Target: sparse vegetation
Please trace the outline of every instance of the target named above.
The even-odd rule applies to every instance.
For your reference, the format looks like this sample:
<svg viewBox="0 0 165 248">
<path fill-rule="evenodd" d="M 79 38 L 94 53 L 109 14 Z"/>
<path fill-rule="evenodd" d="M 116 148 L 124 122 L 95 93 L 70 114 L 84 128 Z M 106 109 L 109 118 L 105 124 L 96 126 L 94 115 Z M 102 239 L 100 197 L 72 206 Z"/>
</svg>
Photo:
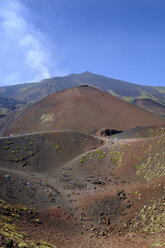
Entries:
<svg viewBox="0 0 165 248">
<path fill-rule="evenodd" d="M 165 175 L 164 165 L 165 151 L 163 148 L 164 146 L 165 148 L 165 136 L 163 136 L 152 146 L 151 144 L 145 152 L 147 156 L 146 155 L 146 159 L 143 159 L 143 162 L 139 164 L 136 165 L 137 173 L 136 171 L 137 176 L 141 176 L 148 180 L 159 177 Z M 158 151 L 158 147 L 160 147 L 159 152 Z"/>
<path fill-rule="evenodd" d="M 33 243 L 29 240 L 27 234 L 21 231 L 22 230 L 18 227 L 18 223 L 24 215 L 27 215 L 37 217 L 37 211 L 33 208 L 28 208 L 25 206 L 18 205 L 16 206 L 12 206 L 4 201 L 0 199 L 0 211 L 1 215 L 0 222 L 0 236 L 3 237 L 4 247 L 13 248 L 11 247 L 26 248 L 56 248 L 56 246 L 44 241 L 40 241 Z M 32 222 L 30 223 L 35 223 L 42 224 L 39 218 L 34 218 Z M 5 239 L 6 241 L 6 246 L 5 243 Z"/>
<path fill-rule="evenodd" d="M 157 178 L 164 175 L 165 139 L 164 135 L 156 137 L 155 136 L 140 140 L 119 140 L 113 143 L 113 139 L 107 139 L 107 143 L 92 143 L 89 136 L 88 144 L 84 142 L 84 138 L 79 140 L 77 136 L 73 139 L 74 135 L 68 135 L 71 141 L 66 142 L 67 135 L 60 136 L 60 132 L 57 132 L 57 137 L 54 138 L 52 134 L 45 134 L 44 138 L 39 134 L 37 137 L 37 145 L 33 141 L 33 136 L 30 136 L 30 140 L 27 142 L 24 137 L 13 137 L 14 145 L 7 145 L 7 150 L 3 149 L 7 139 L 1 139 L 0 143 L 1 147 L 1 158 L 3 168 L 0 177 L 1 181 L 5 182 L 7 194 L 1 193 L 3 198 L 10 199 L 16 202 L 26 202 L 30 199 L 29 205 L 41 203 L 39 197 L 43 197 L 43 203 L 46 207 L 51 205 L 58 206 L 53 209 L 49 209 L 53 214 L 50 218 L 55 218 L 62 226 L 61 217 L 70 224 L 73 221 L 65 214 L 63 215 L 64 206 L 68 209 L 66 205 L 66 198 L 73 204 L 72 212 L 74 217 L 79 218 L 80 211 L 83 211 L 81 222 L 86 233 L 88 235 L 89 226 L 85 226 L 85 221 L 89 219 L 94 226 L 91 227 L 92 235 L 109 237 L 110 235 L 126 232 L 130 229 L 132 233 L 141 232 L 146 233 L 145 245 L 164 247 L 164 243 L 160 240 L 154 238 L 150 240 L 150 233 L 156 235 L 165 230 L 163 213 L 164 209 L 163 186 L 163 178 Z M 14 247 L 27 248 L 51 248 L 56 246 L 40 240 L 33 243 L 29 240 L 26 232 L 30 226 L 43 230 L 45 236 L 50 221 L 44 218 L 50 213 L 37 213 L 32 209 L 22 206 L 12 206 L 0 200 L 0 236 L 4 237 L 5 242 L 8 240 L 13 240 Z M 49 178 L 49 173 L 56 178 L 53 183 Z M 51 219 L 51 225 L 56 225 L 53 219 Z M 22 226 L 28 222 L 27 229 Z M 79 226 L 79 221 L 75 221 L 75 225 Z M 49 238 L 47 240 L 53 240 L 57 237 L 54 235 L 53 239 Z M 46 158 L 42 157 L 46 150 Z M 80 209 L 81 202 L 82 201 L 83 210 Z M 63 198 L 62 191 L 66 192 Z M 47 162 L 50 158 L 51 163 Z M 58 167 L 58 173 L 55 172 Z M 43 176 L 46 171 L 46 177 Z M 63 136 L 65 140 L 63 144 Z M 54 170 L 54 163 L 56 167 Z"/>
<path fill-rule="evenodd" d="M 157 243 L 150 244 L 150 247 L 165 247 L 165 242 L 155 242 Z"/>
<path fill-rule="evenodd" d="M 164 202 L 162 198 L 163 197 L 156 197 L 156 198 L 149 201 L 148 202 L 141 210 L 138 215 L 135 219 L 133 223 L 135 229 L 139 230 L 141 232 L 145 232 L 154 233 L 159 232 L 165 230 L 164 211 Z"/>
<path fill-rule="evenodd" d="M 113 147 L 111 152 L 110 150 L 110 156 L 111 160 L 115 167 L 121 166 L 120 165 L 121 163 L 124 155 L 124 151 L 120 152 L 122 151 L 120 151 L 116 149 L 118 148 L 114 147 Z"/>
</svg>

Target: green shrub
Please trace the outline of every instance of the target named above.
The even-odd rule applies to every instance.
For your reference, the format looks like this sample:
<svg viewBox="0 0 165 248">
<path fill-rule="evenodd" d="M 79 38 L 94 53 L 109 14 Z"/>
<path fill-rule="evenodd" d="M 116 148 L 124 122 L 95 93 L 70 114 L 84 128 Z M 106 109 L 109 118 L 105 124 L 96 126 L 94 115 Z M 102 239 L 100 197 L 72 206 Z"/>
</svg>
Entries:
<svg viewBox="0 0 165 248">
<path fill-rule="evenodd" d="M 58 150 L 62 148 L 58 145 L 56 145 L 56 150 Z"/>
<path fill-rule="evenodd" d="M 28 248 L 28 245 L 25 243 L 19 243 L 18 247 L 21 248 Z"/>
<path fill-rule="evenodd" d="M 105 154 L 103 154 L 97 158 L 100 160 L 104 158 L 105 158 Z"/>
<path fill-rule="evenodd" d="M 3 149 L 9 149 L 9 146 L 4 146 Z"/>
<path fill-rule="evenodd" d="M 41 224 L 40 218 L 39 220 L 38 218 L 33 220 L 33 221 L 37 223 Z"/>
<path fill-rule="evenodd" d="M 13 141 L 6 141 L 6 144 L 13 144 Z"/>
</svg>

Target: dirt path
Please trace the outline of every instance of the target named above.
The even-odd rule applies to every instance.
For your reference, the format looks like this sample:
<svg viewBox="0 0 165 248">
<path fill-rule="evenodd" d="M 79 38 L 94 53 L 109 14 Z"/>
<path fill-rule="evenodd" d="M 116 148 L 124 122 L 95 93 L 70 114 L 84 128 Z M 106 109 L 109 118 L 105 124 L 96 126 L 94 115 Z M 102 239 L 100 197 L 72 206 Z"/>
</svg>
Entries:
<svg viewBox="0 0 165 248">
<path fill-rule="evenodd" d="M 158 192 L 160 188 L 154 185 L 163 185 L 163 179 L 159 178 L 154 180 L 142 182 L 140 180 L 130 183 L 126 181 L 122 182 L 113 176 L 113 180 L 108 183 L 102 184 L 94 184 L 90 181 L 87 181 L 86 174 L 77 173 L 79 169 L 87 170 L 87 167 L 81 167 L 80 161 L 83 156 L 87 156 L 90 153 L 95 153 L 99 149 L 100 151 L 109 150 L 114 146 L 119 147 L 124 144 L 129 144 L 153 139 L 154 138 L 134 139 L 116 139 L 110 138 L 98 137 L 105 143 L 98 148 L 94 148 L 80 154 L 72 159 L 67 161 L 63 166 L 51 167 L 51 171 L 45 171 L 41 173 L 38 167 L 38 172 L 33 173 L 28 171 L 21 171 L 22 168 L 1 168 L 0 171 L 0 179 L 1 189 L 6 191 L 11 202 L 16 195 L 20 203 L 31 203 L 38 208 L 43 225 L 35 227 L 28 223 L 25 229 L 29 236 L 33 240 L 43 238 L 49 242 L 57 245 L 57 247 L 76 248 L 98 248 L 102 247 L 107 248 L 138 248 L 140 247 L 147 248 L 156 241 L 154 235 L 145 236 L 141 234 L 117 232 L 115 234 L 110 232 L 109 236 L 104 235 L 105 229 L 109 228 L 109 224 L 99 223 L 100 220 L 94 217 L 111 214 L 112 219 L 117 215 L 110 213 L 110 208 L 116 208 L 120 213 L 122 217 L 118 216 L 121 221 L 120 225 L 124 225 L 125 218 L 130 215 L 136 215 L 136 210 L 140 209 L 145 204 L 145 200 Z M 142 202 L 136 197 L 139 191 L 145 196 Z M 102 166 L 103 173 L 107 176 L 107 167 L 104 168 L 100 161 L 98 168 Z M 163 240 L 164 234 L 158 234 L 159 238 L 159 242 Z M 94 228 L 99 229 L 98 233 L 103 233 L 95 236 Z M 11 178 L 7 179 L 4 177 L 7 173 Z M 95 167 L 92 167 L 94 175 Z M 31 183 L 29 187 L 27 183 Z M 96 162 L 99 162 L 96 157 Z M 94 210 L 93 214 L 91 210 Z"/>
</svg>

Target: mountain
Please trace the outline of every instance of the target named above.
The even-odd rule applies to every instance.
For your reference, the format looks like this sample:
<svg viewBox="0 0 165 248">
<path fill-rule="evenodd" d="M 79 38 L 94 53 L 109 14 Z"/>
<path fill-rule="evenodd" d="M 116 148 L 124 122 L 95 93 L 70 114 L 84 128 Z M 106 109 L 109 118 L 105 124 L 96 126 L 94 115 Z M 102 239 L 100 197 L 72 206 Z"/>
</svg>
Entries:
<svg viewBox="0 0 165 248">
<path fill-rule="evenodd" d="M 37 83 L 30 83 L 15 85 L 14 86 L 0 87 L 0 97 L 2 96 L 8 98 L 12 98 L 20 101 L 26 103 L 31 103 L 41 99 L 49 95 L 65 89 L 81 85 L 89 85 L 97 87 L 102 90 L 110 94 L 129 102 L 131 102 L 135 99 L 150 99 L 161 104 L 165 107 L 165 87 L 157 87 L 137 85 L 119 80 L 110 78 L 103 76 L 91 73 L 87 71 L 81 74 L 71 74 L 67 76 L 63 77 L 56 77 L 48 79 L 43 80 Z"/>
<path fill-rule="evenodd" d="M 21 108 L 24 104 L 24 103 L 18 100 L 11 98 L 7 98 L 6 96 L 6 98 L 2 96 L 0 96 L 0 118 L 4 117 L 9 114 L 16 110 Z"/>
<path fill-rule="evenodd" d="M 5 132 L 9 132 L 13 134 L 26 133 L 31 133 L 47 131 L 62 130 L 71 130 L 90 133 L 98 131 L 100 129 L 120 130 L 121 131 L 130 129 L 139 126 L 151 125 L 164 123 L 164 120 L 157 116 L 133 105 L 106 93 L 96 88 L 86 85 L 67 89 L 46 97 L 43 99 L 29 106 L 19 115 L 13 120 Z"/>
<path fill-rule="evenodd" d="M 131 102 L 137 106 L 150 111 L 154 113 L 158 114 L 163 117 L 165 117 L 165 106 L 161 104 L 150 99 L 136 99 Z"/>
</svg>

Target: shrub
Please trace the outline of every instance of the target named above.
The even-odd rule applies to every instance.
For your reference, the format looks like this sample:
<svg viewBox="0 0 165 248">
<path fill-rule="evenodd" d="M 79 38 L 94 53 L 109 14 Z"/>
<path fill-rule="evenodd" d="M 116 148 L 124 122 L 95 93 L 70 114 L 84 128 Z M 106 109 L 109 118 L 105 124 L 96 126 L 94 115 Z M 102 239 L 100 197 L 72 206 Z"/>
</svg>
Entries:
<svg viewBox="0 0 165 248">
<path fill-rule="evenodd" d="M 4 146 L 3 149 L 9 149 L 9 146 Z"/>
<path fill-rule="evenodd" d="M 105 158 L 105 154 L 103 154 L 97 158 L 100 160 L 104 158 Z"/>
<path fill-rule="evenodd" d="M 6 144 L 13 144 L 13 141 L 6 141 Z"/>
<path fill-rule="evenodd" d="M 56 145 L 56 150 L 58 150 L 62 148 L 58 145 Z"/>
</svg>

